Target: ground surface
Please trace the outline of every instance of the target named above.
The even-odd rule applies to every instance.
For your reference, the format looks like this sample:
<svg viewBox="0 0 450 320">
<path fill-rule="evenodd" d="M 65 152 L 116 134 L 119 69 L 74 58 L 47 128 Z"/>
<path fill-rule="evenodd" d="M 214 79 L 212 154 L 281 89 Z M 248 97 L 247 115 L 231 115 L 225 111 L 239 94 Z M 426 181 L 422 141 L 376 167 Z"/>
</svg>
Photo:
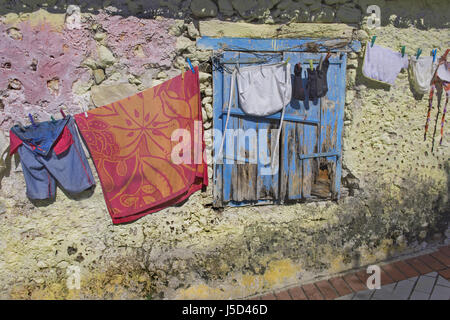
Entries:
<svg viewBox="0 0 450 320">
<path fill-rule="evenodd" d="M 261 296 L 254 297 L 251 299 L 262 300 L 330 300 L 334 299 L 343 300 L 450 300 L 450 245 L 446 245 L 426 254 L 406 258 L 385 264 L 380 264 L 381 270 L 381 288 L 372 290 L 368 289 L 365 284 L 369 274 L 363 269 L 313 283 L 306 284 L 277 292 L 271 292 Z"/>
</svg>

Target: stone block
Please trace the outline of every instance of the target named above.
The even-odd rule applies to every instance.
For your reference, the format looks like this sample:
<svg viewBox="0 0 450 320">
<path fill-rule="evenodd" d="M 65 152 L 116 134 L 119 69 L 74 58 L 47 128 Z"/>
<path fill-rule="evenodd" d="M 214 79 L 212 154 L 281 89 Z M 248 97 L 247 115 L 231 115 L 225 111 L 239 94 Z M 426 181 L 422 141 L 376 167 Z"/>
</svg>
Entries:
<svg viewBox="0 0 450 320">
<path fill-rule="evenodd" d="M 225 16 L 230 16 L 234 14 L 234 9 L 232 4 L 230 0 L 220 0 L 218 1 L 219 11 Z"/>
<path fill-rule="evenodd" d="M 335 14 L 334 10 L 332 7 L 328 6 L 322 6 L 319 10 L 314 12 L 311 16 L 311 22 L 328 23 L 333 22 Z"/>
<path fill-rule="evenodd" d="M 137 87 L 129 83 L 121 83 L 119 84 L 109 85 L 93 86 L 91 89 L 91 98 L 95 106 L 99 107 L 116 101 L 130 96 L 138 92 Z"/>
<path fill-rule="evenodd" d="M 192 11 L 193 14 L 197 17 L 201 18 L 210 17 L 214 17 L 217 15 L 218 11 L 217 5 L 212 1 L 210 0 L 193 0 L 191 3 L 190 7 Z"/>
<path fill-rule="evenodd" d="M 105 66 L 114 64 L 116 60 L 113 54 L 106 46 L 102 45 L 101 44 L 98 48 L 98 56 L 100 65 Z"/>
<path fill-rule="evenodd" d="M 347 23 L 356 23 L 360 22 L 361 18 L 361 10 L 351 6 L 345 5 L 340 7 L 339 7 L 336 13 L 336 17 L 338 22 Z"/>
</svg>

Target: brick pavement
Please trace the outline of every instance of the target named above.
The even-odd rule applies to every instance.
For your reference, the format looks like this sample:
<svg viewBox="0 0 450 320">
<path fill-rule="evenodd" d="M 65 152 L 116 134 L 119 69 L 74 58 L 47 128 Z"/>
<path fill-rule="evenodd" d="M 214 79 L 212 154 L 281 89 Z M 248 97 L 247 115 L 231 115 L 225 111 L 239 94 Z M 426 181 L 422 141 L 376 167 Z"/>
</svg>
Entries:
<svg viewBox="0 0 450 320">
<path fill-rule="evenodd" d="M 254 300 L 330 300 L 334 299 L 341 300 L 450 300 L 450 245 L 438 248 L 434 252 L 381 265 L 381 289 L 369 290 L 365 285 L 368 275 L 365 268 L 332 278 L 287 289 L 276 292 L 270 292 L 250 299 Z"/>
</svg>

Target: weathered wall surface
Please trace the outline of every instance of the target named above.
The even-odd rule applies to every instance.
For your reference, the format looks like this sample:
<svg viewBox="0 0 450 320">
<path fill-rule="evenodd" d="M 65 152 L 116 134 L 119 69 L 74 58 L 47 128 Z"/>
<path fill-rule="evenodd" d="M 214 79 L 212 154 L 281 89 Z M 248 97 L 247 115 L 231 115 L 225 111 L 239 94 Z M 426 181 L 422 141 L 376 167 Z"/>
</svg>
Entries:
<svg viewBox="0 0 450 320">
<path fill-rule="evenodd" d="M 8 157 L 2 162 L 0 198 L 0 298 L 153 298 L 237 298 L 304 281 L 321 274 L 330 274 L 378 261 L 431 244 L 448 241 L 450 169 L 450 127 L 446 126 L 443 146 L 436 141 L 432 152 L 432 136 L 438 110 L 433 110 L 429 139 L 422 141 L 428 99 L 412 95 L 407 71 L 401 72 L 394 86 L 386 87 L 364 78 L 361 72 L 363 53 L 351 53 L 348 60 L 343 162 L 343 197 L 340 201 L 276 206 L 229 208 L 219 212 L 211 209 L 211 187 L 204 193 L 197 193 L 181 206 L 166 209 L 130 224 L 113 226 L 108 215 L 99 184 L 95 191 L 73 198 L 59 190 L 55 201 L 30 202 L 25 195 L 25 184 L 18 157 Z M 354 27 L 358 29 L 358 37 L 362 42 L 377 34 L 377 43 L 396 50 L 405 45 L 407 54 L 414 54 L 419 46 L 426 56 L 435 47 L 440 55 L 450 46 L 449 5 L 445 0 L 410 1 L 356 0 L 269 0 L 265 1 L 203 0 L 128 1 L 78 2 L 81 7 L 68 7 L 71 1 L 47 1 L 44 6 L 37 1 L 0 1 L 0 104 L 1 150 L 6 149 L 8 129 L 17 119 L 25 123 L 27 114 L 32 112 L 41 122 L 59 114 L 59 108 L 74 114 L 110 102 L 157 84 L 180 73 L 188 56 L 195 64 L 207 61 L 211 53 L 198 50 L 194 41 L 202 33 L 212 35 L 247 36 L 250 27 L 242 23 L 226 28 L 213 21 L 248 22 L 259 24 L 254 37 L 343 37 Z M 210 68 L 204 65 L 200 74 L 207 144 L 211 146 L 212 89 Z M 381 7 L 382 28 L 368 31 L 366 8 L 371 3 Z M 81 289 L 69 290 L 66 284 L 69 266 L 81 267 Z M 287 32 L 280 35 L 279 24 L 305 23 L 280 27 Z"/>
</svg>

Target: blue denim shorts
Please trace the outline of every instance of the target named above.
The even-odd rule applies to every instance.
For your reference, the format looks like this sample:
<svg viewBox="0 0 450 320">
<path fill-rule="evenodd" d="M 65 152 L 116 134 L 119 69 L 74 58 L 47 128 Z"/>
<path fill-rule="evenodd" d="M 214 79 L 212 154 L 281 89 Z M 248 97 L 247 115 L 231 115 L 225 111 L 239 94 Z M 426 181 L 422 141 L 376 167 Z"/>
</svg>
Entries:
<svg viewBox="0 0 450 320">
<path fill-rule="evenodd" d="M 27 196 L 31 199 L 54 199 L 56 192 L 56 188 L 57 182 L 67 192 L 73 194 L 79 193 L 95 185 L 95 181 L 79 139 L 74 120 L 70 115 L 64 119 L 37 123 L 36 126 L 28 126 L 22 129 L 17 125 L 11 128 L 10 141 L 11 139 L 11 154 L 17 150 L 20 156 L 20 160 L 27 187 Z"/>
</svg>

